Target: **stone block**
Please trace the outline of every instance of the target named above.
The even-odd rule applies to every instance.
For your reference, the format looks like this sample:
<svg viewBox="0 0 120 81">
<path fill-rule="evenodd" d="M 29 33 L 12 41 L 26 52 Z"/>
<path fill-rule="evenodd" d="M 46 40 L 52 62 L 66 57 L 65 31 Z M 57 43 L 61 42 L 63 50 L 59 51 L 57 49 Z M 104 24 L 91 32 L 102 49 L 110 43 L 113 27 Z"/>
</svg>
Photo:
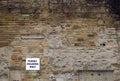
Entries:
<svg viewBox="0 0 120 81">
<path fill-rule="evenodd" d="M 41 58 L 41 64 L 45 64 L 44 65 L 48 64 L 49 60 L 49 57 L 45 57 Z"/>
<path fill-rule="evenodd" d="M 28 81 L 27 78 L 22 78 L 22 80 L 20 81 Z"/>
<path fill-rule="evenodd" d="M 21 72 L 16 70 L 17 71 L 10 71 L 10 81 L 21 81 Z"/>
<path fill-rule="evenodd" d="M 11 60 L 18 60 L 18 55 L 16 54 L 12 54 L 11 56 Z"/>
<path fill-rule="evenodd" d="M 76 30 L 82 28 L 82 27 L 78 25 L 74 25 L 73 27 L 72 25 L 72 30 Z"/>
<path fill-rule="evenodd" d="M 78 78 L 74 78 L 73 81 L 79 81 Z"/>
<path fill-rule="evenodd" d="M 79 42 L 84 41 L 84 38 L 80 37 L 82 38 L 77 38 L 78 43 Z"/>
<path fill-rule="evenodd" d="M 56 78 L 56 81 L 64 81 L 64 78 Z"/>
<path fill-rule="evenodd" d="M 26 49 L 26 53 L 43 53 L 44 51 L 44 49 L 38 46 L 27 46 Z M 24 52 L 25 52 L 25 51 L 24 50 Z"/>
<path fill-rule="evenodd" d="M 13 50 L 13 52 L 16 52 L 21 53 L 22 49 L 21 51 L 21 47 L 14 47 Z"/>
<path fill-rule="evenodd" d="M 105 23 L 105 21 L 103 20 L 98 20 L 98 25 L 104 25 Z"/>
<path fill-rule="evenodd" d="M 0 81 L 9 81 L 9 79 L 0 79 Z"/>
</svg>

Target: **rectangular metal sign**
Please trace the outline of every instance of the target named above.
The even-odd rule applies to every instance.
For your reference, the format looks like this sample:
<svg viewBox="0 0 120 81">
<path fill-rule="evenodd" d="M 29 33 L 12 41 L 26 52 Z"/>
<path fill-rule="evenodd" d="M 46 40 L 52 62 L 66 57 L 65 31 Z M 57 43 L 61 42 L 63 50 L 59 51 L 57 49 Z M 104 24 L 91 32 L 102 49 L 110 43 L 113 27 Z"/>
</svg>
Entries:
<svg viewBox="0 0 120 81">
<path fill-rule="evenodd" d="M 26 70 L 40 70 L 40 59 L 38 58 L 26 58 Z"/>
</svg>

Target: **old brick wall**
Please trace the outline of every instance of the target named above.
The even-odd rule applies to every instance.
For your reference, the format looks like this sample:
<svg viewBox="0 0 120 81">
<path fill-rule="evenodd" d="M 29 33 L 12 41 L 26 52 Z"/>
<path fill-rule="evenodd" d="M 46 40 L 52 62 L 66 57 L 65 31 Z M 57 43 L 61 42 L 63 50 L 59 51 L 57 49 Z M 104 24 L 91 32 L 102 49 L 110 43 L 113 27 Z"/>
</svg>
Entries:
<svg viewBox="0 0 120 81">
<path fill-rule="evenodd" d="M 63 0 L 62 2 L 57 2 L 57 0 L 51 1 L 47 0 L 46 2 L 41 0 L 31 0 L 31 2 L 26 0 L 22 2 L 18 2 L 16 3 L 11 0 L 7 0 L 10 2 L 4 1 L 6 0 L 1 0 L 0 21 L 0 77 L 0 81 L 80 81 L 78 77 L 79 77 L 79 73 L 86 71 L 91 72 L 91 71 L 104 72 L 110 71 L 110 76 L 112 71 L 115 78 L 112 80 L 118 81 L 120 80 L 119 57 L 119 38 L 120 36 L 119 21 L 118 21 L 111 17 L 108 8 L 105 7 L 104 1 L 96 2 L 94 1 L 92 2 L 81 0 L 77 3 L 76 0 L 69 0 L 67 3 L 67 0 Z M 25 71 L 25 60 L 29 57 L 35 57 L 40 58 L 41 63 L 40 64 L 40 71 Z M 37 3 L 41 1 L 43 3 Z"/>
</svg>

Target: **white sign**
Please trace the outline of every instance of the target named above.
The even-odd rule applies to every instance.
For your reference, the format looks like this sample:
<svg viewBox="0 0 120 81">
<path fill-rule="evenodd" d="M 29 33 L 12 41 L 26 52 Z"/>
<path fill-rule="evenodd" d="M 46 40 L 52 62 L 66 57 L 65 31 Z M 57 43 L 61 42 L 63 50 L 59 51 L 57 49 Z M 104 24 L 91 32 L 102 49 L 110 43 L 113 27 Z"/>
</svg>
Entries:
<svg viewBox="0 0 120 81">
<path fill-rule="evenodd" d="M 26 70 L 40 70 L 40 59 L 38 58 L 26 58 Z"/>
</svg>

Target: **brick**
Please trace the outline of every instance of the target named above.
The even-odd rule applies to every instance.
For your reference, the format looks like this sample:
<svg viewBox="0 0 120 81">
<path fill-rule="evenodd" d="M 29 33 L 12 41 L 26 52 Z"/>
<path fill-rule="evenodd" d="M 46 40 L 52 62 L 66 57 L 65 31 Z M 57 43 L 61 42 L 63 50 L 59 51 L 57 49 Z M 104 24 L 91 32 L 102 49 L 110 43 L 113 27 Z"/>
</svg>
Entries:
<svg viewBox="0 0 120 81">
<path fill-rule="evenodd" d="M 24 7 L 28 9 L 22 10 L 26 12 L 32 11 L 36 11 L 35 14 L 31 12 L 32 13 L 8 13 L 7 9 L 0 9 L 0 64 L 0 72 L 4 72 L 6 68 L 9 72 L 4 74 L 0 76 L 0 81 L 11 81 L 15 80 L 24 81 L 64 81 L 60 78 L 62 78 L 66 81 L 68 80 L 75 81 L 81 80 L 80 75 L 78 78 L 78 74 L 77 70 L 85 70 L 83 71 L 92 70 L 103 70 L 101 71 L 108 70 L 117 70 L 117 77 L 120 73 L 119 69 L 120 65 L 119 58 L 119 52 L 120 52 L 118 47 L 120 35 L 119 30 L 120 23 L 117 19 L 113 18 L 107 10 L 106 12 L 105 4 L 99 4 L 96 2 L 102 2 L 97 0 L 92 0 L 92 2 L 83 0 L 81 1 L 79 0 L 81 4 L 78 4 L 77 0 L 64 0 L 63 3 L 67 1 L 75 1 L 77 6 L 71 5 L 75 3 L 73 2 L 72 4 L 66 5 L 67 3 L 61 7 L 61 3 L 52 2 L 56 4 L 49 3 L 50 8 L 54 8 L 53 10 L 49 9 L 47 1 L 41 0 L 27 0 L 23 2 L 28 2 L 26 5 L 22 4 L 23 8 Z M 28 56 L 32 58 L 36 57 L 41 58 L 41 68 L 39 72 L 35 71 L 25 71 L 25 61 Z M 55 73 L 55 79 L 50 79 L 50 74 Z M 63 13 L 60 11 L 65 11 L 63 10 L 66 9 L 67 13 Z M 115 81 L 120 80 L 118 76 Z M 76 74 L 71 76 L 71 73 L 75 73 Z M 3 76 L 4 75 L 9 75 L 9 77 Z M 49 15 L 48 8 L 51 13 Z M 14 6 L 19 3 L 14 3 Z M 13 48 L 8 50 L 8 47 Z M 37 8 L 38 6 L 41 5 L 41 7 Z M 37 13 L 41 11 L 43 13 Z M 55 0 L 58 1 L 62 1 L 62 0 Z M 3 5 L 2 2 L 1 0 L 1 5 Z M 67 6 L 69 8 L 64 8 Z M 40 9 L 38 11 L 35 9 Z M 26 14 L 29 15 L 30 16 L 26 16 Z M 29 7 L 31 8 L 29 11 Z M 59 11 L 58 13 L 55 11 Z"/>
<path fill-rule="evenodd" d="M 21 48 L 22 47 L 14 47 L 13 52 L 19 52 L 20 53 L 22 51 Z"/>
<path fill-rule="evenodd" d="M 12 55 L 11 56 L 11 60 L 18 60 L 18 55 L 14 54 Z"/>
<path fill-rule="evenodd" d="M 25 78 L 22 78 L 22 81 L 29 81 Z"/>
<path fill-rule="evenodd" d="M 81 27 L 78 25 L 74 25 L 72 28 L 72 30 L 80 29 Z"/>
</svg>

